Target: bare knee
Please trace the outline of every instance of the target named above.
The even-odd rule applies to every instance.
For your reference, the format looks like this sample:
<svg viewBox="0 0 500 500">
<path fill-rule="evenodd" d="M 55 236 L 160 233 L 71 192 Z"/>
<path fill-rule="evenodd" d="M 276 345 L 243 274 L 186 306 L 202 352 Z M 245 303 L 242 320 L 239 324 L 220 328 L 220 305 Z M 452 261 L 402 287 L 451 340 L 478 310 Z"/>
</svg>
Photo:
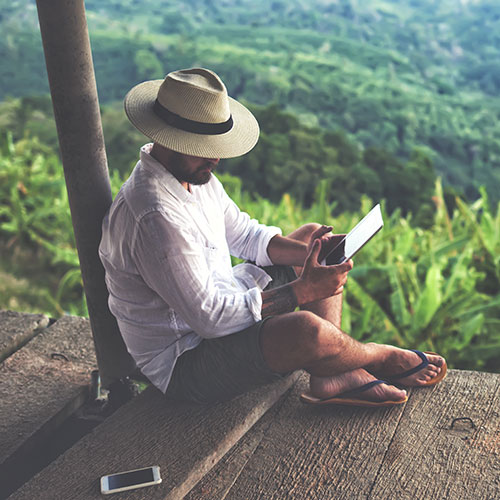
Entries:
<svg viewBox="0 0 500 500">
<path fill-rule="evenodd" d="M 295 312 L 294 325 L 294 341 L 301 351 L 304 358 L 304 367 L 327 356 L 331 356 L 339 353 L 342 348 L 339 344 L 339 334 L 342 335 L 336 327 L 316 314 L 306 310 Z"/>
<path fill-rule="evenodd" d="M 322 330 L 324 321 L 319 316 L 314 313 L 310 311 L 304 310 L 294 312 L 294 322 L 296 327 L 295 329 L 300 335 L 304 335 L 308 338 L 317 338 Z"/>
<path fill-rule="evenodd" d="M 336 350 L 340 352 L 342 348 L 339 342 L 343 334 L 333 325 L 316 314 L 306 310 L 296 313 L 302 317 L 298 320 L 304 323 L 302 343 L 309 351 L 313 360 L 320 359 L 325 356 L 326 351 L 330 355 L 335 354 Z"/>
<path fill-rule="evenodd" d="M 334 356 L 342 350 L 341 333 L 335 326 L 312 312 L 304 310 L 274 317 L 265 323 L 261 332 L 260 342 L 263 355 L 269 367 L 275 371 L 283 373 L 303 368 L 307 370 L 308 366 L 313 366 L 316 362 L 327 357 Z"/>
</svg>

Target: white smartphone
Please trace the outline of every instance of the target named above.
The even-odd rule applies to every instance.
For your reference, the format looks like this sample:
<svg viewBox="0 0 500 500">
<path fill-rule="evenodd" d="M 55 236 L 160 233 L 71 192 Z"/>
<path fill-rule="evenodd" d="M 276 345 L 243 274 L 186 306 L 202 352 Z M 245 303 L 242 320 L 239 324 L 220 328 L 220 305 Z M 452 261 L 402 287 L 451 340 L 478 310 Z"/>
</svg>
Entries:
<svg viewBox="0 0 500 500">
<path fill-rule="evenodd" d="M 327 265 L 339 264 L 351 258 L 378 232 L 383 226 L 383 220 L 380 207 L 378 203 L 340 242 L 326 257 L 325 261 Z"/>
<path fill-rule="evenodd" d="M 159 466 L 152 466 L 144 468 L 107 475 L 101 477 L 101 493 L 106 494 L 110 494 L 135 489 L 157 484 L 161 483 L 160 470 Z"/>
</svg>

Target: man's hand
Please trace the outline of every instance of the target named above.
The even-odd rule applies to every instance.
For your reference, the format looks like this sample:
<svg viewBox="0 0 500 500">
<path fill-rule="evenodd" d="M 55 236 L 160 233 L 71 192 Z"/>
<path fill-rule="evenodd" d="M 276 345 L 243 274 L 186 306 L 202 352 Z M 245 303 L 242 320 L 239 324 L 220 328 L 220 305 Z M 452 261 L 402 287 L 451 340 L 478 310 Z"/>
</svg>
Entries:
<svg viewBox="0 0 500 500">
<path fill-rule="evenodd" d="M 347 280 L 347 275 L 353 266 L 352 259 L 337 265 L 326 266 L 319 264 L 324 258 L 338 243 L 346 235 L 326 235 L 332 230 L 331 226 L 323 226 L 311 234 L 310 242 L 307 246 L 308 254 L 302 266 L 302 272 L 298 279 L 285 285 L 262 292 L 262 317 L 290 312 L 297 307 L 341 293 Z M 286 259 L 279 260 L 283 254 L 282 249 L 286 246 L 294 251 L 297 260 L 302 260 L 305 244 L 286 238 L 275 236 L 268 247 L 269 254 L 275 263 L 282 262 L 287 263 Z"/>
<path fill-rule="evenodd" d="M 297 298 L 297 302 L 301 305 L 323 299 L 327 297 L 342 293 L 344 285 L 347 281 L 348 272 L 353 268 L 353 262 L 351 259 L 341 264 L 326 266 L 320 265 L 319 260 L 322 254 L 323 236 L 315 239 L 311 245 L 310 251 L 305 261 L 302 273 L 298 280 L 294 284 L 294 290 Z M 317 232 L 323 231 L 323 235 L 332 229 L 325 231 L 321 227 Z M 330 244 L 332 237 L 328 237 L 327 243 Z M 332 235 L 338 237 L 341 235 Z"/>
<path fill-rule="evenodd" d="M 337 245 L 345 236 L 345 234 L 328 234 L 333 230 L 332 226 L 323 225 L 312 233 L 308 246 L 308 255 L 311 251 L 314 243 L 316 239 L 321 240 L 321 249 L 318 258 L 318 262 L 321 263 L 325 258 Z"/>
</svg>

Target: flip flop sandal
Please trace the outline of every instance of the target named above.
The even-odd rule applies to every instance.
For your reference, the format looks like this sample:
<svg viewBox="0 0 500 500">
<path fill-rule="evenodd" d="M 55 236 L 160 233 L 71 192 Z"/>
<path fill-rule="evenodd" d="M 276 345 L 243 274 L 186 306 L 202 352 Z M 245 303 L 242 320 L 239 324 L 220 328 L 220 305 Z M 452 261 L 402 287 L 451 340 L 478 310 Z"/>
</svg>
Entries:
<svg viewBox="0 0 500 500">
<path fill-rule="evenodd" d="M 429 351 L 423 352 L 416 350 L 411 349 L 411 351 L 416 353 L 420 357 L 422 361 L 419 365 L 401 374 L 389 377 L 386 379 L 391 383 L 398 386 L 404 384 L 397 384 L 398 380 L 399 380 L 412 375 L 423 369 L 429 365 L 429 361 L 426 354 L 435 355 L 439 354 Z M 446 377 L 447 373 L 447 365 L 445 360 L 444 363 L 441 367 L 441 372 L 437 376 L 433 378 L 429 381 L 421 385 L 414 385 L 410 386 L 416 388 L 432 386 L 438 383 Z"/>
<path fill-rule="evenodd" d="M 351 406 L 374 407 L 383 407 L 399 405 L 406 402 L 408 398 L 406 395 L 404 399 L 397 401 L 372 401 L 354 398 L 350 397 L 368 390 L 378 384 L 390 384 L 383 380 L 374 380 L 355 389 L 340 394 L 333 397 L 321 399 L 322 398 L 317 398 L 307 393 L 300 394 L 301 401 L 308 404 L 319 405 L 344 405 Z"/>
</svg>

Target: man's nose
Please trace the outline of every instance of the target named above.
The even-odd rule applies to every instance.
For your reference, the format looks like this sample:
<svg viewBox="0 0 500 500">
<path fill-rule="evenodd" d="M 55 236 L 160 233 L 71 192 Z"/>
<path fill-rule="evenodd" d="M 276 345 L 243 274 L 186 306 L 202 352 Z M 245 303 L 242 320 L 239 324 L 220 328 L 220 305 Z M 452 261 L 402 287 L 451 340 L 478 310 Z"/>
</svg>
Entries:
<svg viewBox="0 0 500 500">
<path fill-rule="evenodd" d="M 207 161 L 209 161 L 209 162 L 214 164 L 215 165 L 219 164 L 220 158 L 208 158 Z"/>
</svg>

